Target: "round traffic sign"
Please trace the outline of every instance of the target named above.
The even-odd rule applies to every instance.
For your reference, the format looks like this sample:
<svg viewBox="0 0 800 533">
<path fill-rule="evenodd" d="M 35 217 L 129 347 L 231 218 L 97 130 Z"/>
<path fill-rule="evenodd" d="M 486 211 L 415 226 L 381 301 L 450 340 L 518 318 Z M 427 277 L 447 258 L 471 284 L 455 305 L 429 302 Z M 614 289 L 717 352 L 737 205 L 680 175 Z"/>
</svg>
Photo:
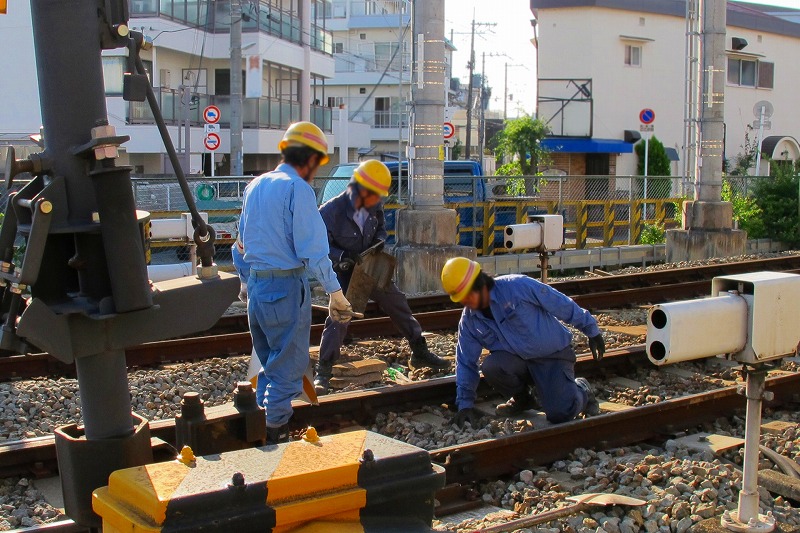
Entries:
<svg viewBox="0 0 800 533">
<path fill-rule="evenodd" d="M 212 124 L 216 124 L 221 119 L 221 114 L 220 110 L 217 106 L 213 105 L 209 105 L 204 109 L 203 113 L 203 117 L 206 123 Z"/>
<path fill-rule="evenodd" d="M 196 188 L 197 199 L 204 201 L 208 201 L 214 199 L 215 195 L 215 190 L 213 186 L 207 183 L 200 183 Z"/>
<path fill-rule="evenodd" d="M 445 139 L 449 139 L 453 137 L 455 134 L 455 129 L 453 124 L 446 121 L 443 125 L 443 135 Z"/>
<path fill-rule="evenodd" d="M 205 148 L 209 150 L 214 151 L 218 149 L 220 145 L 220 138 L 218 134 L 214 133 L 209 133 L 204 140 L 204 144 Z"/>
<path fill-rule="evenodd" d="M 644 108 L 646 109 L 641 110 L 639 117 L 640 121 L 645 125 L 649 125 L 653 123 L 655 119 L 655 111 L 649 108 Z"/>
</svg>

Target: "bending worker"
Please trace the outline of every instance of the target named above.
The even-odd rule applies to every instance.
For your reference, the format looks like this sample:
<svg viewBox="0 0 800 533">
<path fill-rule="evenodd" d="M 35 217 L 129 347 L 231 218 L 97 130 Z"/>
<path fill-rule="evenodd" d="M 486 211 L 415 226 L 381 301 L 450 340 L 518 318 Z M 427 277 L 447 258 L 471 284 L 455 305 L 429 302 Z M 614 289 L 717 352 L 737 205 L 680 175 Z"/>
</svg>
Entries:
<svg viewBox="0 0 800 533">
<path fill-rule="evenodd" d="M 254 349 L 263 369 L 265 385 L 264 404 L 266 415 L 268 443 L 286 442 L 289 438 L 288 422 L 292 414 L 291 401 L 302 392 L 302 379 L 309 362 L 309 339 L 311 323 L 311 300 L 306 268 L 316 277 L 330 296 L 329 313 L 332 321 L 348 322 L 351 318 L 352 308 L 344 296 L 331 264 L 324 223 L 317 209 L 316 196 L 310 184 L 320 166 L 328 161 L 326 136 L 317 126 L 309 122 L 299 122 L 289 126 L 279 146 L 284 161 L 274 170 L 255 178 L 245 189 L 239 229 L 241 256 L 234 250 L 234 262 L 246 287 L 248 316 Z"/>
<path fill-rule="evenodd" d="M 480 367 L 488 383 L 509 400 L 495 407 L 497 416 L 511 416 L 533 407 L 533 397 L 529 388 L 534 385 L 542 409 L 551 423 L 559 423 L 571 420 L 581 413 L 598 414 L 599 405 L 586 378 L 575 379 L 574 370 L 576 355 L 571 345 L 572 335 L 560 321 L 568 323 L 587 335 L 594 358 L 600 360 L 605 352 L 604 342 L 594 317 L 568 297 L 547 285 L 526 276 L 510 275 L 494 278 L 482 272 L 479 264 L 464 257 L 447 260 L 441 275 L 443 287 L 454 302 L 461 303 L 465 308 L 460 319 L 456 352 L 457 415 L 455 421 L 459 426 L 468 420 L 474 427 L 480 416 L 473 408 L 479 381 L 479 359 L 483 347 L 490 351 Z"/>
<path fill-rule="evenodd" d="M 388 168 L 379 160 L 367 160 L 357 167 L 346 190 L 320 207 L 320 212 L 327 228 L 330 256 L 342 287 L 346 292 L 356 264 L 361 261 L 361 254 L 375 245 L 381 246 L 387 237 L 384 222 L 382 199 L 388 195 L 392 179 Z M 386 289 L 374 289 L 369 297 L 379 305 L 409 342 L 413 354 L 408 364 L 413 368 L 427 367 L 440 368 L 449 368 L 449 362 L 430 352 L 418 321 L 413 317 L 407 299 L 393 282 Z M 315 386 L 318 394 L 327 394 L 332 371 L 332 366 L 340 356 L 340 349 L 346 335 L 348 325 L 328 317 L 322 334 Z"/>
</svg>

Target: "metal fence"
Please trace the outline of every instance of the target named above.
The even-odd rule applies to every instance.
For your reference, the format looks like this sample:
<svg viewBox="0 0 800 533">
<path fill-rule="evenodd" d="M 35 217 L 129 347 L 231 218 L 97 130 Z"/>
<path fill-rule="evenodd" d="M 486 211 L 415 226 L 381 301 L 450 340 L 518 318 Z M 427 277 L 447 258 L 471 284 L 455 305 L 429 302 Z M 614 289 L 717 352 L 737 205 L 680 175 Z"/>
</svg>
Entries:
<svg viewBox="0 0 800 533">
<path fill-rule="evenodd" d="M 668 228 L 680 226 L 681 202 L 691 198 L 691 190 L 680 178 L 658 177 L 647 178 L 646 197 L 644 178 L 628 176 L 547 176 L 519 177 L 446 175 L 444 179 L 445 206 L 456 210 L 458 219 L 457 243 L 476 247 L 482 255 L 504 253 L 502 233 L 506 225 L 525 222 L 530 214 L 562 214 L 565 222 L 565 247 L 579 249 L 640 243 L 642 232 L 648 224 Z M 207 214 L 218 235 L 218 260 L 229 259 L 229 246 L 236 237 L 244 190 L 252 176 L 236 177 L 189 177 L 189 185 L 199 209 Z M 138 208 L 149 211 L 153 218 L 172 218 L 188 210 L 175 176 L 151 175 L 133 178 L 133 190 Z M 408 177 L 404 175 L 395 179 L 385 205 L 386 226 L 393 244 L 398 210 L 408 207 L 409 189 Z M 166 263 L 188 259 L 188 250 L 182 241 L 152 242 L 153 263 Z M 345 191 L 349 181 L 348 177 L 316 179 L 314 185 L 319 204 Z M 737 177 L 726 180 L 734 194 L 749 195 L 759 180 L 771 178 Z M 0 202 L 3 211 L 7 200 L 7 192 L 3 191 Z"/>
</svg>

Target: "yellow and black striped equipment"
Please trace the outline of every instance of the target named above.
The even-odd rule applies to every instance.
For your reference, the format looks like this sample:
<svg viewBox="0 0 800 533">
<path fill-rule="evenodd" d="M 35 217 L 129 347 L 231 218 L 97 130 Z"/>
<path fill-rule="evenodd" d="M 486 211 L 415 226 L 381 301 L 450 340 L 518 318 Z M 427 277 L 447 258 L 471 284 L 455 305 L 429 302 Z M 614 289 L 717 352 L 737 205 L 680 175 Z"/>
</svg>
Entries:
<svg viewBox="0 0 800 533">
<path fill-rule="evenodd" d="M 103 519 L 103 533 L 187 532 L 348 532 L 429 532 L 433 515 L 435 491 L 445 485 L 444 470 L 431 462 L 427 451 L 375 433 L 360 431 L 194 458 L 190 450 L 185 449 L 177 460 L 114 471 L 108 485 L 93 492 L 93 509 Z"/>
</svg>

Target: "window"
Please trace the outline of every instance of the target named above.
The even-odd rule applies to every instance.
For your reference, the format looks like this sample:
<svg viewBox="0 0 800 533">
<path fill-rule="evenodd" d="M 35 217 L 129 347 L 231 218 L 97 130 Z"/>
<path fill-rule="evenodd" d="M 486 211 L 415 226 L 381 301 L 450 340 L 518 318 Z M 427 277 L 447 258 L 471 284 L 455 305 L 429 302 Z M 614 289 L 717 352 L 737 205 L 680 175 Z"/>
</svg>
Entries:
<svg viewBox="0 0 800 533">
<path fill-rule="evenodd" d="M 727 80 L 728 84 L 745 87 L 755 87 L 769 89 L 774 88 L 774 63 L 740 58 L 729 58 L 728 63 Z"/>
<path fill-rule="evenodd" d="M 333 48 L 333 53 L 338 54 L 340 54 L 344 52 L 343 47 L 343 43 L 339 42 L 340 43 L 334 43 Z"/>
<path fill-rule="evenodd" d="M 327 107 L 332 108 L 338 108 L 339 106 L 344 104 L 344 98 L 342 97 L 337 97 L 329 96 L 327 99 L 327 103 L 328 103 Z"/>
<path fill-rule="evenodd" d="M 126 58 L 121 56 L 103 56 L 102 62 L 105 91 L 106 96 L 121 96 L 123 91 L 123 76 L 126 69 Z"/>
<path fill-rule="evenodd" d="M 642 48 L 641 46 L 631 45 L 625 45 L 625 65 L 633 67 L 641 67 Z"/>
</svg>

